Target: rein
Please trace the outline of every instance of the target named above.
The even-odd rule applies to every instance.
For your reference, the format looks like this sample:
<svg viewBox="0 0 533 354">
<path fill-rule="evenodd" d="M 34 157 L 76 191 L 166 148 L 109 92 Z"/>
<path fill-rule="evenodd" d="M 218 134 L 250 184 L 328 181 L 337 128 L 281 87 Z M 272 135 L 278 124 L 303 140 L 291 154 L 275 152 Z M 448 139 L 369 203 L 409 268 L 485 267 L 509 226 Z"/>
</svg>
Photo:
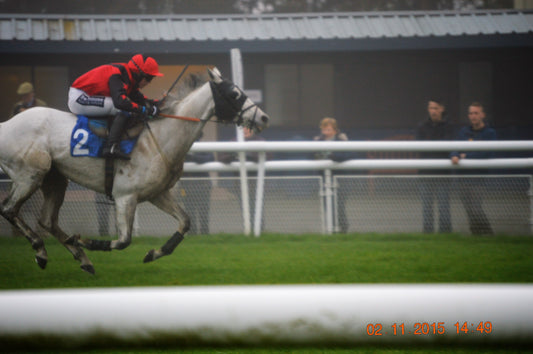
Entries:
<svg viewBox="0 0 533 354">
<path fill-rule="evenodd" d="M 202 121 L 198 118 L 193 117 L 179 116 L 167 114 L 159 113 L 158 116 L 169 118 L 178 119 L 188 121 L 199 122 Z"/>
<path fill-rule="evenodd" d="M 152 131 L 150 126 L 146 120 L 144 123 L 156 148 L 158 151 L 167 169 L 167 171 L 171 171 L 171 164 L 162 150 L 157 140 Z"/>
<path fill-rule="evenodd" d="M 215 102 L 215 109 L 218 120 L 213 122 L 220 123 L 225 123 L 229 120 L 220 117 L 233 116 L 237 116 L 235 123 L 240 126 L 243 121 L 243 114 L 249 110 L 255 108 L 254 116 L 251 124 L 251 128 L 255 124 L 256 114 L 258 107 L 255 103 L 244 109 L 241 108 L 247 98 L 245 94 L 241 92 L 241 96 L 237 105 L 232 104 L 220 91 L 220 89 L 212 82 L 210 82 Z M 194 122 L 200 122 L 200 118 L 172 115 L 163 113 L 159 113 L 157 116 Z M 188 68 L 188 64 L 187 64 L 172 85 L 168 92 L 172 90 Z M 160 102 L 160 104 L 166 100 L 167 96 L 166 94 Z M 219 108 L 224 105 L 223 109 Z"/>
<path fill-rule="evenodd" d="M 177 78 L 173 83 L 171 86 L 164 95 L 164 97 L 160 100 L 159 105 L 160 105 L 165 101 L 167 97 L 169 92 L 171 92 L 174 87 L 178 82 L 181 78 L 189 66 L 187 63 L 180 73 Z"/>
<path fill-rule="evenodd" d="M 168 92 L 170 92 L 178 82 L 181 78 L 189 66 L 187 63 L 180 73 L 167 92 L 161 100 L 160 99 L 159 105 L 160 105 L 166 100 L 168 96 Z M 158 116 L 160 116 L 168 118 L 178 119 L 187 121 L 200 122 L 199 118 L 180 116 L 167 114 L 159 113 Z"/>
<path fill-rule="evenodd" d="M 252 121 L 250 124 L 250 128 L 254 128 L 257 112 L 259 108 L 255 103 L 243 109 L 243 105 L 248 97 L 241 91 L 236 104 L 229 100 L 211 80 L 210 84 L 215 104 L 215 113 L 217 116 L 218 120 L 214 122 L 220 123 L 221 122 L 226 123 L 230 120 L 223 118 L 231 116 L 235 116 L 238 118 L 233 122 L 240 126 L 243 122 L 243 114 L 249 110 L 256 108 L 255 109 Z M 163 152 L 153 133 L 147 119 L 144 123 L 155 146 L 169 171 L 172 169 L 169 161 Z M 158 116 L 175 119 L 196 122 L 200 122 L 201 119 L 193 117 L 180 116 L 162 113 L 158 113 Z M 187 68 L 187 65 L 170 88 L 172 89 L 179 80 Z M 160 101 L 162 102 L 168 97 L 165 95 L 166 96 Z M 226 85 L 231 85 L 227 82 L 222 83 Z M 235 87 L 232 83 L 230 88 Z"/>
</svg>

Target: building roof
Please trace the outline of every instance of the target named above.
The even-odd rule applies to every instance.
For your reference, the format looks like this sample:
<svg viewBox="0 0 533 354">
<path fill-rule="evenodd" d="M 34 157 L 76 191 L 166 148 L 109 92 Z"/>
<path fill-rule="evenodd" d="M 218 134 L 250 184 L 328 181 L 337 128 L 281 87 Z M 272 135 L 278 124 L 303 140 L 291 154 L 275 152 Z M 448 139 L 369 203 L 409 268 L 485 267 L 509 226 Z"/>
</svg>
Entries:
<svg viewBox="0 0 533 354">
<path fill-rule="evenodd" d="M 456 12 L 439 11 L 429 12 L 373 12 L 237 15 L 98 15 L 0 14 L 0 52 L 68 52 L 99 53 L 141 50 L 166 53 L 195 52 L 199 53 L 224 52 L 238 44 L 242 51 L 259 52 L 370 50 L 375 49 L 401 49 L 473 47 L 533 46 L 533 10 L 492 10 L 488 11 Z M 134 44 L 135 48 L 128 50 Z"/>
</svg>

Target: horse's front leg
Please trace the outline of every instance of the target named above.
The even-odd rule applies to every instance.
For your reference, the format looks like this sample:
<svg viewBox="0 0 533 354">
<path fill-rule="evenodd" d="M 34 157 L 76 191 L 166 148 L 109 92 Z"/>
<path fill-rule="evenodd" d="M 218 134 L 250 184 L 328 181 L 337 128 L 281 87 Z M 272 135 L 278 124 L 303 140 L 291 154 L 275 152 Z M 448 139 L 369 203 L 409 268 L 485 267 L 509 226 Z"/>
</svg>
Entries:
<svg viewBox="0 0 533 354">
<path fill-rule="evenodd" d="M 137 199 L 136 195 L 126 195 L 124 196 L 115 196 L 116 220 L 119 234 L 117 240 L 105 240 L 83 239 L 76 240 L 78 243 L 84 247 L 90 250 L 110 251 L 114 249 L 121 250 L 129 246 L 131 242 L 132 231 L 136 206 L 137 206 Z"/>
<path fill-rule="evenodd" d="M 178 229 L 174 234 L 160 249 L 156 250 L 152 249 L 146 255 L 144 259 L 144 263 L 150 262 L 167 255 L 171 254 L 174 250 L 184 238 L 184 234 L 189 230 L 190 224 L 190 218 L 178 204 L 177 190 L 174 188 L 165 192 L 149 201 L 157 207 L 175 218 L 179 222 Z"/>
</svg>

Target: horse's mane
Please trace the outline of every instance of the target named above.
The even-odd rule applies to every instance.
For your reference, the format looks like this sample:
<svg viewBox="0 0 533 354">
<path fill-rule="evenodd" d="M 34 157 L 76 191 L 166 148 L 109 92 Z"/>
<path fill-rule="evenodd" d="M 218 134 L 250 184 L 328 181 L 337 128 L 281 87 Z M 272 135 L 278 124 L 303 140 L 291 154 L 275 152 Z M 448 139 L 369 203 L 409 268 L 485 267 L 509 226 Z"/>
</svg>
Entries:
<svg viewBox="0 0 533 354">
<path fill-rule="evenodd" d="M 162 111 L 167 111 L 169 110 L 180 102 L 192 92 L 201 87 L 204 83 L 208 81 L 207 74 L 195 73 L 191 73 L 180 80 L 171 92 L 169 92 L 162 108 Z"/>
</svg>

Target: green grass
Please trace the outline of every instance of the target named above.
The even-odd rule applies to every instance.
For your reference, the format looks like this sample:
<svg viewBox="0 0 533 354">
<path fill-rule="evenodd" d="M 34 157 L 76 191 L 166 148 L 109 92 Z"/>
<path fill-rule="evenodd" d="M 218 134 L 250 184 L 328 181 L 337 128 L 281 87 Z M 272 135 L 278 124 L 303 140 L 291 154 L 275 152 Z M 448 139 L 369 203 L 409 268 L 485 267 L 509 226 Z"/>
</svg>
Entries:
<svg viewBox="0 0 533 354">
<path fill-rule="evenodd" d="M 144 255 L 150 249 L 159 247 L 167 240 L 163 238 L 144 237 L 136 238 L 126 250 L 107 252 L 87 252 L 96 269 L 96 275 L 92 276 L 81 271 L 77 262 L 55 239 L 45 239 L 49 260 L 46 270 L 42 270 L 33 262 L 34 252 L 24 238 L 0 238 L 0 289 L 85 287 L 146 286 L 261 284 L 363 283 L 446 283 L 450 282 L 501 283 L 533 282 L 533 236 L 497 236 L 485 237 L 450 234 L 444 235 L 397 234 L 391 235 L 361 234 L 325 236 L 317 235 L 281 235 L 269 234 L 258 238 L 234 235 L 195 236 L 186 238 L 173 254 L 148 264 L 143 264 Z"/>
<path fill-rule="evenodd" d="M 24 238 L 0 237 L 0 289 L 161 286 L 256 284 L 372 283 L 533 283 L 533 236 L 464 236 L 455 234 L 437 235 L 409 234 L 359 234 L 326 236 L 318 235 L 283 235 L 269 234 L 258 238 L 236 235 L 188 236 L 172 255 L 147 264 L 142 263 L 146 251 L 161 246 L 167 239 L 150 237 L 135 238 L 126 250 L 107 252 L 86 252 L 96 268 L 96 276 L 82 272 L 77 261 L 54 239 L 45 239 L 50 262 L 44 271 L 33 262 L 34 252 Z M 429 349 L 433 353 L 496 353 L 526 352 L 529 348 L 435 348 L 370 347 L 354 348 L 218 348 L 179 348 L 195 353 L 426 353 Z M 114 349 L 94 350 L 76 348 L 77 353 L 176 353 L 176 348 L 118 348 Z"/>
</svg>

